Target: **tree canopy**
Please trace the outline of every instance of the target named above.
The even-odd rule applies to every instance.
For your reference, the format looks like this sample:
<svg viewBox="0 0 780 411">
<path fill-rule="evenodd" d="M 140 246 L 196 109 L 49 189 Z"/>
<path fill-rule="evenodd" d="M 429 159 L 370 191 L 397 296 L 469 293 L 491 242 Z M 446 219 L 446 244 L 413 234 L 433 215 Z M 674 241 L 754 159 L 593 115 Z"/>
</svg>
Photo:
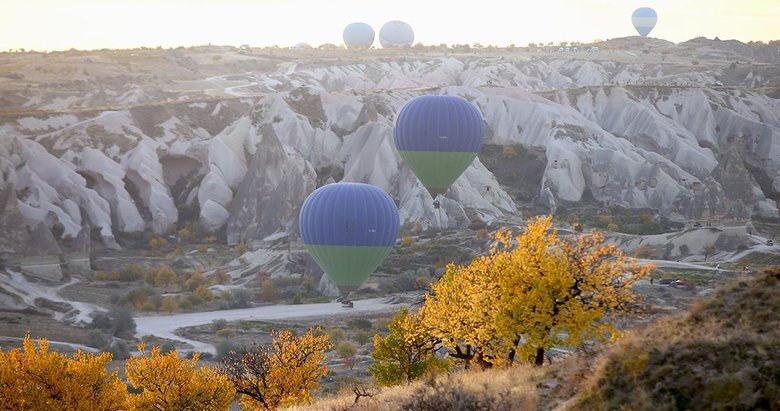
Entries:
<svg viewBox="0 0 780 411">
<path fill-rule="evenodd" d="M 588 340 L 607 340 L 621 334 L 613 324 L 621 316 L 631 312 L 635 298 L 633 287 L 638 280 L 648 275 L 652 267 L 640 265 L 625 255 L 615 244 L 606 242 L 602 234 L 592 233 L 562 238 L 553 227 L 551 217 L 533 219 L 518 236 L 507 230 L 499 231 L 489 254 L 475 259 L 466 266 L 449 265 L 443 277 L 433 285 L 417 315 L 420 320 L 414 329 L 403 334 L 406 342 L 428 335 L 437 346 L 445 348 L 451 357 L 465 362 L 466 367 L 472 364 L 488 367 L 529 360 L 538 365 L 543 364 L 546 350 L 554 346 L 577 346 Z"/>
</svg>

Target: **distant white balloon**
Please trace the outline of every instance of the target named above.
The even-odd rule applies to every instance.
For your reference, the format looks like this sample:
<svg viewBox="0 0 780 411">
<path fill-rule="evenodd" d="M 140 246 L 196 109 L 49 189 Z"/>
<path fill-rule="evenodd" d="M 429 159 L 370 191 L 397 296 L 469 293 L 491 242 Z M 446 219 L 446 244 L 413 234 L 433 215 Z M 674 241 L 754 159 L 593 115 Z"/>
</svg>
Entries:
<svg viewBox="0 0 780 411">
<path fill-rule="evenodd" d="M 311 49 L 313 48 L 310 44 L 306 43 L 299 43 L 292 47 L 294 49 Z"/>
<path fill-rule="evenodd" d="M 414 33 L 410 25 L 401 21 L 389 21 L 382 26 L 379 35 L 380 42 L 383 48 L 400 48 L 412 46 L 414 39 Z"/>
<path fill-rule="evenodd" d="M 375 33 L 372 27 L 366 23 L 358 22 L 354 22 L 346 26 L 343 32 L 343 39 L 347 48 L 352 49 L 369 49 L 373 43 L 375 37 Z"/>
<path fill-rule="evenodd" d="M 647 7 L 643 7 L 635 10 L 632 14 L 632 23 L 637 31 L 641 36 L 646 37 L 653 29 L 657 22 L 657 14 L 654 9 Z"/>
</svg>

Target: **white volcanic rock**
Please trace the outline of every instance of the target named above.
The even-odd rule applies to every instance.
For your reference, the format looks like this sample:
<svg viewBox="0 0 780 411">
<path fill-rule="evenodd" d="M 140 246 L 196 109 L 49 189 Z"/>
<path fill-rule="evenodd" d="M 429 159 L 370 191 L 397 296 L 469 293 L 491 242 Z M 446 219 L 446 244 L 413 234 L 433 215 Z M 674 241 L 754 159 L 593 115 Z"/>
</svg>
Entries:
<svg viewBox="0 0 780 411">
<path fill-rule="evenodd" d="M 398 181 L 400 158 L 395 149 L 393 138 L 393 130 L 390 125 L 382 123 L 367 123 L 359 128 L 356 132 L 344 138 L 341 157 L 345 159 L 344 172 L 344 181 L 371 183 L 389 193 L 395 193 L 398 189 Z"/>
<path fill-rule="evenodd" d="M 156 233 L 165 233 L 171 225 L 177 222 L 178 212 L 170 193 L 169 189 L 165 184 L 162 168 L 156 152 L 157 143 L 145 138 L 133 149 L 127 153 L 122 163 L 127 177 L 137 189 L 141 200 L 151 216 L 151 229 Z"/>
<path fill-rule="evenodd" d="M 254 140 L 254 128 L 247 117 L 244 116 L 208 143 L 208 172 L 199 185 L 197 194 L 201 212 L 200 218 L 205 229 L 212 232 L 218 230 L 227 221 L 228 213 L 234 192 L 242 181 L 247 172 L 246 157 L 246 151 L 254 151 L 254 146 L 250 150 L 246 149 Z"/>
<path fill-rule="evenodd" d="M 112 214 L 116 222 L 118 231 L 129 233 L 143 231 L 145 223 L 134 202 L 124 185 L 125 173 L 121 165 L 110 158 L 100 151 L 86 147 L 80 155 L 77 167 L 78 171 L 91 177 L 94 181 L 94 188 L 102 198 L 106 199 L 111 206 Z"/>
<path fill-rule="evenodd" d="M 210 164 L 210 170 L 203 179 L 200 184 L 198 192 L 198 197 L 201 208 L 207 202 L 209 201 L 216 202 L 224 207 L 228 207 L 233 197 L 233 192 L 227 182 L 220 169 L 214 164 Z"/>
<path fill-rule="evenodd" d="M 313 168 L 300 154 L 289 147 L 282 145 L 270 124 L 266 124 L 262 131 L 262 139 L 257 148 L 244 180 L 239 186 L 230 209 L 230 216 L 227 222 L 227 244 L 235 244 L 241 241 L 263 239 L 274 233 L 289 231 L 296 221 L 300 207 L 305 199 L 315 188 L 316 174 Z"/>
<path fill-rule="evenodd" d="M 200 220 L 204 228 L 210 231 L 214 231 L 225 224 L 230 215 L 227 209 L 220 204 L 212 200 L 207 200 L 201 207 L 200 216 Z"/>
<path fill-rule="evenodd" d="M 18 201 L 14 187 L 9 184 L 2 184 L 0 187 L 0 231 L 3 235 L 0 238 L 0 257 L 4 257 L 4 255 L 17 255 L 21 252 L 28 239 L 28 235 L 27 226 L 22 222 L 25 218 L 19 210 L 26 205 Z"/>
<path fill-rule="evenodd" d="M 76 236 L 81 227 L 81 213 L 70 202 L 75 201 L 86 214 L 92 224 L 100 229 L 105 245 L 115 246 L 110 214 L 110 204 L 95 191 L 86 187 L 86 180 L 75 172 L 72 164 L 48 153 L 44 147 L 33 141 L 25 139 L 20 141 L 22 148 L 19 154 L 25 163 L 19 173 L 19 180 L 16 186 L 17 190 L 28 188 L 30 193 L 23 201 L 31 208 L 53 213 L 64 228 L 63 236 Z M 25 216 L 31 218 L 36 222 L 40 220 L 40 213 L 36 213 L 25 207 L 19 208 Z"/>
<path fill-rule="evenodd" d="M 281 142 L 296 149 L 318 170 L 324 167 L 339 165 L 338 154 L 342 141 L 332 130 L 320 128 L 328 124 L 319 94 L 313 94 L 307 89 L 301 88 L 292 93 L 280 93 L 266 96 L 254 107 L 250 116 L 253 124 L 258 127 L 268 123 L 272 124 Z M 291 104 L 301 111 L 306 111 L 311 117 L 309 118 L 292 110 Z M 331 124 L 338 124 L 338 121 L 331 121 Z"/>
<path fill-rule="evenodd" d="M 298 187 L 287 197 L 276 191 L 281 184 L 301 184 L 306 192 L 312 167 L 318 183 L 334 180 L 357 181 L 378 185 L 396 199 L 404 224 L 419 222 L 426 227 L 462 227 L 474 220 L 491 221 L 517 212 L 515 204 L 478 159 L 453 185 L 436 211 L 429 195 L 399 158 L 391 138 L 395 115 L 406 101 L 421 94 L 438 93 L 461 95 L 479 107 L 486 122 L 486 144 L 529 148 L 539 168 L 521 196 L 550 205 L 589 199 L 629 207 L 649 207 L 674 218 L 701 218 L 709 216 L 778 216 L 773 198 L 780 190 L 780 101 L 752 91 L 725 88 L 705 88 L 717 79 L 734 84 L 769 84 L 777 81 L 770 71 L 755 68 L 733 71 L 698 66 L 683 70 L 665 65 L 608 61 L 609 52 L 580 59 L 544 52 L 528 60 L 484 53 L 474 56 L 369 59 L 359 63 L 328 61 L 284 64 L 276 71 L 213 77 L 209 82 L 231 82 L 223 92 L 244 98 L 135 107 L 125 110 L 27 116 L 0 124 L 0 182 L 13 184 L 23 202 L 19 211 L 32 222 L 60 223 L 68 235 L 76 235 L 83 215 L 109 239 L 113 232 L 136 231 L 142 224 L 160 233 L 177 220 L 176 203 L 198 201 L 202 226 L 214 232 L 230 220 L 239 225 L 245 218 L 264 226 L 249 237 L 255 238 L 283 226 L 297 200 Z M 63 93 L 59 101 L 46 96 L 30 97 L 29 107 L 93 104 L 113 105 L 154 96 L 151 90 L 119 84 L 101 96 Z M 273 127 L 285 154 L 275 149 L 272 161 L 248 164 L 263 155 L 263 127 Z M 258 196 L 242 194 L 241 207 L 235 204 L 241 187 L 254 185 Z M 484 151 L 480 158 L 492 167 L 495 162 Z M 260 203 L 279 200 L 282 205 L 277 209 Z M 303 180 L 277 174 L 301 172 Z M 234 238 L 249 235 L 234 225 Z M 675 83 L 694 84 L 698 87 L 671 87 Z M 276 210 L 267 217 L 257 210 Z"/>
<path fill-rule="evenodd" d="M 658 114 L 654 106 L 649 102 L 637 99 L 624 88 L 596 88 L 594 92 L 581 94 L 572 105 L 586 117 L 592 119 L 604 130 L 617 137 L 627 138 L 636 148 L 657 153 L 670 160 L 701 180 L 713 170 L 717 163 L 710 151 L 699 146 L 696 137 L 677 124 Z"/>
<path fill-rule="evenodd" d="M 468 212 L 473 212 L 477 218 L 485 222 L 492 221 L 507 214 L 514 214 L 517 210 L 516 206 L 511 198 L 500 186 L 491 172 L 476 158 L 473 162 L 455 182 L 446 196 L 450 196 Z"/>
<path fill-rule="evenodd" d="M 248 138 L 250 125 L 247 118 L 240 118 L 230 127 L 209 141 L 208 150 L 208 162 L 209 166 L 216 167 L 227 186 L 233 188 L 237 187 L 242 180 L 247 170 L 245 150 L 250 144 Z"/>
</svg>

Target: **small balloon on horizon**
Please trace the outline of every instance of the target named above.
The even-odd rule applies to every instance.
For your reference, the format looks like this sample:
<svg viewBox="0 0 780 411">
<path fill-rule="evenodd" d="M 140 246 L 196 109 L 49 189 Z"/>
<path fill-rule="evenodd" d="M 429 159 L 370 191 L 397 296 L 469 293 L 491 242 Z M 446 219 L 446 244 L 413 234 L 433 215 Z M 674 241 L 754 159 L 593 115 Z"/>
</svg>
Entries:
<svg viewBox="0 0 780 411">
<path fill-rule="evenodd" d="M 641 7 L 632 12 L 632 24 L 641 37 L 647 37 L 656 25 L 658 18 L 656 11 L 649 7 Z"/>
</svg>

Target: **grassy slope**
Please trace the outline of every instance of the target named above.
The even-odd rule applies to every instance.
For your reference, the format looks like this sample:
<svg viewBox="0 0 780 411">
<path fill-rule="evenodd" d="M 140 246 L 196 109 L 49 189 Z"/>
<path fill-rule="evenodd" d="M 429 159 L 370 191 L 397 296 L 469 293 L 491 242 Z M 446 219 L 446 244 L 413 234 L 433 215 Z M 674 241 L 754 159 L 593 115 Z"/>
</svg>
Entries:
<svg viewBox="0 0 780 411">
<path fill-rule="evenodd" d="M 780 409 L 780 266 L 768 269 L 755 278 L 738 280 L 722 289 L 710 299 L 695 304 L 685 316 L 666 319 L 636 335 L 624 340 L 605 355 L 599 368 L 576 404 L 575 409 L 619 409 L 630 406 L 634 410 L 734 409 Z"/>
</svg>

